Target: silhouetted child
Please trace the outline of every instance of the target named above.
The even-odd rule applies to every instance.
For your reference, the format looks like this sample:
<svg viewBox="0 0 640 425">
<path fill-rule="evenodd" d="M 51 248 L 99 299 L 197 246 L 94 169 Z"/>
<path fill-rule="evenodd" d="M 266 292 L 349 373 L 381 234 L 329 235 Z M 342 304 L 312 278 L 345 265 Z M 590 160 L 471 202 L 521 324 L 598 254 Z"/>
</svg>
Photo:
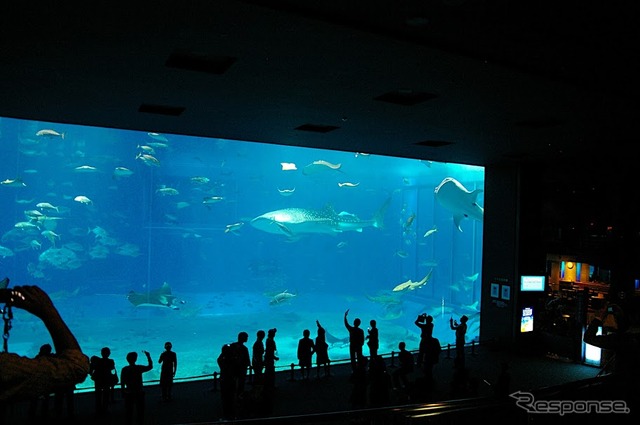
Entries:
<svg viewBox="0 0 640 425">
<path fill-rule="evenodd" d="M 172 401 L 172 388 L 177 368 L 177 354 L 172 351 L 172 342 L 165 342 L 164 347 L 165 351 L 161 353 L 158 361 L 161 365 L 160 382 L 161 392 L 163 401 Z"/>
<path fill-rule="evenodd" d="M 433 369 L 436 364 L 439 363 L 439 360 L 441 352 L 441 348 L 440 341 L 432 336 L 427 339 L 427 341 L 425 345 L 424 362 L 423 370 L 425 379 L 429 382 L 433 379 Z"/>
<path fill-rule="evenodd" d="M 142 374 L 151 370 L 153 366 L 152 360 L 149 351 L 143 351 L 147 359 L 147 365 L 140 365 L 136 364 L 138 357 L 137 352 L 129 352 L 126 357 L 128 364 L 121 369 L 120 382 L 125 404 L 125 425 L 132 425 L 135 411 L 136 423 L 139 425 L 144 425 L 145 407 L 145 395 Z"/>
<path fill-rule="evenodd" d="M 313 355 L 315 352 L 315 345 L 314 341 L 310 337 L 310 332 L 307 328 L 303 332 L 303 338 L 300 339 L 298 343 L 297 352 L 298 363 L 300 367 L 301 375 L 302 379 L 307 379 L 309 378 Z"/>
<path fill-rule="evenodd" d="M 266 334 L 264 330 L 258 330 L 256 334 L 256 340 L 252 347 L 252 369 L 254 373 L 254 384 L 259 385 L 263 384 L 264 356 L 265 351 L 264 340 Z"/>
<path fill-rule="evenodd" d="M 320 378 L 320 367 L 323 366 L 324 368 L 324 376 L 326 377 L 330 376 L 330 361 L 328 353 L 328 349 L 329 347 L 326 341 L 326 331 L 321 325 L 318 320 L 316 320 L 317 328 L 317 336 L 315 342 L 317 373 L 317 377 Z"/>
<path fill-rule="evenodd" d="M 114 360 L 110 358 L 111 351 L 108 346 L 101 349 L 101 357 L 96 356 L 92 356 L 90 360 L 90 374 L 91 378 L 94 382 L 95 390 L 95 407 L 96 413 L 101 414 L 107 412 L 110 404 L 113 400 L 114 387 L 118 382 L 118 378 L 117 371 Z"/>
<path fill-rule="evenodd" d="M 376 355 L 375 357 L 371 357 L 369 364 L 369 402 L 371 407 L 382 407 L 389 404 L 390 398 L 391 378 L 387 371 L 386 363 L 382 356 Z"/>
<path fill-rule="evenodd" d="M 353 409 L 361 409 L 366 407 L 367 401 L 367 395 L 368 379 L 367 366 L 368 362 L 366 358 L 362 358 L 362 360 L 357 363 L 357 367 L 355 371 L 351 376 L 352 390 L 350 396 L 351 405 Z"/>
<path fill-rule="evenodd" d="M 500 397 L 504 397 L 508 396 L 510 391 L 510 387 L 511 375 L 509 369 L 509 363 L 506 361 L 501 361 L 501 369 L 496 382 L 494 386 L 494 395 Z"/>
<path fill-rule="evenodd" d="M 394 388 L 406 388 L 408 385 L 408 375 L 413 372 L 414 368 L 414 359 L 413 354 L 406 349 L 406 343 L 402 340 L 398 345 L 399 351 L 398 355 L 399 365 L 397 369 L 392 372 L 392 375 Z"/>
<path fill-rule="evenodd" d="M 376 320 L 370 320 L 370 326 L 368 329 L 368 333 L 366 337 L 367 345 L 369 349 L 369 353 L 371 358 L 377 356 L 379 347 L 379 334 L 377 326 Z"/>
</svg>

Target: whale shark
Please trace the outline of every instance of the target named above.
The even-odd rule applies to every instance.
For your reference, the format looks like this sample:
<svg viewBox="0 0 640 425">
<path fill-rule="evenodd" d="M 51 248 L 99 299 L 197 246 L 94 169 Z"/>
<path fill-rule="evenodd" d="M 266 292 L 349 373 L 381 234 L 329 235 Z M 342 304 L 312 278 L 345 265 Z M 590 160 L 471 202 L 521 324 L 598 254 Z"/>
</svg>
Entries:
<svg viewBox="0 0 640 425">
<path fill-rule="evenodd" d="M 365 227 L 383 228 L 383 221 L 386 210 L 390 202 L 389 197 L 372 218 L 368 220 L 360 219 L 357 215 L 343 211 L 338 213 L 329 205 L 321 210 L 315 210 L 303 208 L 287 208 L 268 212 L 254 218 L 250 223 L 254 228 L 270 233 L 284 235 L 292 239 L 304 234 L 336 234 L 347 231 L 353 231 L 362 232 Z"/>
<path fill-rule="evenodd" d="M 459 181 L 451 177 L 446 177 L 434 190 L 436 201 L 442 206 L 452 213 L 455 226 L 462 233 L 461 222 L 464 218 L 468 218 L 480 221 L 483 221 L 484 210 L 476 201 L 479 194 L 483 192 L 482 188 L 471 191 L 467 190 Z"/>
</svg>

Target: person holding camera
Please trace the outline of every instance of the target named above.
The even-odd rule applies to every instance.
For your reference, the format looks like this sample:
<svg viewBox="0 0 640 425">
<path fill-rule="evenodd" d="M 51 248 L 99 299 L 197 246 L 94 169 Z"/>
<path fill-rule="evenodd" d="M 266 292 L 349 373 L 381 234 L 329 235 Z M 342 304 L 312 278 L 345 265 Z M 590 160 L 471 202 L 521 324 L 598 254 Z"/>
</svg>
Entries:
<svg viewBox="0 0 640 425">
<path fill-rule="evenodd" d="M 468 316 L 464 315 L 460 317 L 460 323 L 450 317 L 450 328 L 455 331 L 456 353 L 456 359 L 455 364 L 460 367 L 463 368 L 465 364 L 465 352 L 466 336 Z"/>
<path fill-rule="evenodd" d="M 37 286 L 17 286 L 11 289 L 7 288 L 9 281 L 6 277 L 1 283 L 0 302 L 4 304 L 3 311 L 5 336 L 11 328 L 12 308 L 20 308 L 39 318 L 47 328 L 57 355 L 32 358 L 8 352 L 7 339 L 5 339 L 5 351 L 0 353 L 0 420 L 4 420 L 6 406 L 16 401 L 31 399 L 82 383 L 89 373 L 89 358 L 83 353 L 77 340 L 57 310 L 47 293 Z"/>
<path fill-rule="evenodd" d="M 421 368 L 426 360 L 426 354 L 429 342 L 432 336 L 434 327 L 433 321 L 433 317 L 425 313 L 421 313 L 417 318 L 414 324 L 419 327 L 421 331 L 417 364 Z"/>
</svg>

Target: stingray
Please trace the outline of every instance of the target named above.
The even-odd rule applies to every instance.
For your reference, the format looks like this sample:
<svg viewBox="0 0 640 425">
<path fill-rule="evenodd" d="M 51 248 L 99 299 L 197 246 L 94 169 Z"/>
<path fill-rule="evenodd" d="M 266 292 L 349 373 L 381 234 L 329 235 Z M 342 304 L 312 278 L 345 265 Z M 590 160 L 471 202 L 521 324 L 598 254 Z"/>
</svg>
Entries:
<svg viewBox="0 0 640 425">
<path fill-rule="evenodd" d="M 185 300 L 179 300 L 176 296 L 172 295 L 170 285 L 165 281 L 159 289 L 152 290 L 147 293 L 138 293 L 132 290 L 127 295 L 127 300 L 137 307 L 156 307 L 169 308 L 175 310 L 179 309 L 178 304 L 185 304 Z"/>
</svg>

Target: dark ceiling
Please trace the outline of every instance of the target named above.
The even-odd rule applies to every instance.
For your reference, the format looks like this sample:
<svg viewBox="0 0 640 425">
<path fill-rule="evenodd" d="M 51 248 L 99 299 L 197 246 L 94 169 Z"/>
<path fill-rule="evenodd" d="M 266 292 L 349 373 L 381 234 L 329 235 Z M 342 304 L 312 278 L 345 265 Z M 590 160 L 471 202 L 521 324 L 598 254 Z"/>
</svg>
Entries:
<svg viewBox="0 0 640 425">
<path fill-rule="evenodd" d="M 620 2 L 597 2 L 567 1 L 393 0 L 241 1 L 237 0 L 93 2 L 13 1 L 2 5 L 0 48 L 0 116 L 335 149 L 484 165 L 508 163 L 586 164 L 630 158 L 623 153 L 637 138 L 639 81 L 637 5 Z"/>
</svg>

